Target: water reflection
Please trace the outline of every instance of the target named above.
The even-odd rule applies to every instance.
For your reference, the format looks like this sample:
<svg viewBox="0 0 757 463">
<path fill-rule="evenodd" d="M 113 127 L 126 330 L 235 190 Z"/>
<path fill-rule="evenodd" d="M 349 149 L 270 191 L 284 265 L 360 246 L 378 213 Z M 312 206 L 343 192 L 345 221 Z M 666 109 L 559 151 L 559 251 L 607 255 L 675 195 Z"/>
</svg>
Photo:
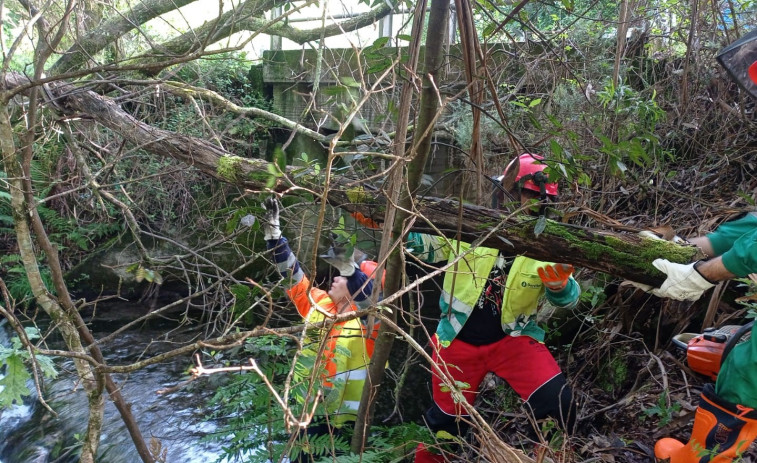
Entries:
<svg viewBox="0 0 757 463">
<path fill-rule="evenodd" d="M 202 440 L 216 430 L 215 424 L 207 419 L 206 399 L 213 393 L 212 381 L 198 381 L 163 395 L 156 393 L 163 389 L 175 387 L 187 378 L 186 371 L 191 365 L 191 357 L 183 357 L 147 367 L 131 374 L 113 375 L 113 379 L 122 389 L 122 394 L 131 407 L 147 443 L 170 462 L 204 463 L 217 461 L 222 453 L 218 443 Z M 73 362 L 64 358 L 56 363 L 60 373 L 56 379 L 47 381 L 46 399 L 58 416 L 54 417 L 43 409 L 34 398 L 27 399 L 25 403 L 0 412 L 0 463 L 65 463 L 78 461 L 78 436 L 86 431 L 87 415 L 86 395 L 77 383 Z M 109 363 L 123 365 L 170 350 L 191 341 L 198 335 L 199 327 L 189 325 L 179 326 L 175 322 L 165 319 L 144 324 L 120 335 L 102 349 Z M 98 461 L 113 463 L 131 463 L 141 461 L 114 405 L 107 400 Z M 99 313 L 111 314 L 110 318 L 92 325 L 97 340 L 128 322 L 130 317 L 121 315 L 137 313 L 143 309 L 120 302 L 108 307 L 99 306 Z M 0 328 L 0 344 L 5 346 L 9 345 L 9 329 L 4 323 Z M 51 348 L 61 347 L 50 343 Z"/>
</svg>

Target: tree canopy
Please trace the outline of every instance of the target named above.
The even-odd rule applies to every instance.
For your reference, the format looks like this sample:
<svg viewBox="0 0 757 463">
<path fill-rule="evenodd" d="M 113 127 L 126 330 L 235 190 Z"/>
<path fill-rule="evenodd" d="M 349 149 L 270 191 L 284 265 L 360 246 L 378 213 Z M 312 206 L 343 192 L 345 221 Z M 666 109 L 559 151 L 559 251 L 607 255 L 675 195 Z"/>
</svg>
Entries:
<svg viewBox="0 0 757 463">
<path fill-rule="evenodd" d="M 25 0 L 3 4 L 2 17 L 3 62 L 0 83 L 0 145 L 4 162 L 0 175 L 0 223 L 2 310 L 30 353 L 53 354 L 25 336 L 19 311 L 31 303 L 56 322 L 89 399 L 88 427 L 82 438 L 81 462 L 97 461 L 105 391 L 116 404 L 143 461 L 156 461 L 110 374 L 144 365 L 107 365 L 101 352 L 108 344 L 91 336 L 81 312 L 94 301 L 73 295 L 66 272 L 115 237 L 133 244 L 138 254 L 123 272 L 158 289 L 168 279 L 197 289 L 177 303 L 153 311 L 148 318 L 182 304 L 201 307 L 208 338 L 170 353 L 182 356 L 211 344 L 223 350 L 270 331 L 295 329 L 271 307 L 281 303 L 256 271 L 268 266 L 257 224 L 246 230 L 239 222 L 248 213 L 259 215 L 262 195 L 277 194 L 285 201 L 287 228 L 302 243 L 300 259 L 316 272 L 318 251 L 333 232 L 352 247 L 367 244 L 388 275 L 381 309 L 377 303 L 370 311 L 384 320 L 364 404 L 371 404 L 396 338 L 411 344 L 423 319 L 407 298 L 422 280 L 408 281 L 405 269 L 420 266 L 403 247 L 402 237 L 410 230 L 442 235 L 549 261 L 574 263 L 592 301 L 584 301 L 586 313 L 611 312 L 604 301 L 615 296 L 618 322 L 627 333 L 638 331 L 637 306 L 625 304 L 640 293 L 617 288 L 623 279 L 658 285 L 664 276 L 650 265 L 656 257 L 687 263 L 703 257 L 697 248 L 641 238 L 636 232 L 655 228 L 663 238 L 697 235 L 754 206 L 752 104 L 715 64 L 714 53 L 744 33 L 754 16 L 753 2 L 589 1 L 478 3 L 456 2 L 359 2 L 359 13 L 347 14 L 329 8 L 329 2 L 252 0 L 203 8 L 204 23 L 193 25 L 183 16 L 196 2 L 149 0 L 134 4 L 57 1 L 40 4 Z M 515 202 L 501 209 L 492 207 L 493 178 L 522 151 L 544 154 L 551 179 L 560 183 L 561 197 L 540 217 L 526 217 Z M 474 415 L 479 432 L 489 435 L 505 461 L 523 461 L 479 415 Z M 249 46 L 259 36 L 281 38 L 292 48 L 253 56 Z M 682 328 L 689 318 L 655 308 L 655 318 L 672 330 Z M 239 310 L 252 299 L 258 323 L 246 323 Z M 370 231 L 353 221 L 356 214 L 372 219 L 379 228 Z M 717 320 L 718 292 L 705 318 L 712 324 Z M 41 371 L 31 356 L 26 362 L 39 385 Z M 352 441 L 353 451 L 364 451 L 362 434 Z M 172 246 L 172 253 L 159 252 L 154 242 Z M 654 350 L 664 348 L 669 339 L 654 339 Z M 373 412 L 361 408 L 367 430 Z M 376 31 L 369 41 L 352 34 Z M 328 44 L 339 37 L 346 45 L 338 48 Z M 263 292 L 246 298 L 252 285 Z M 424 268 L 431 279 L 442 270 Z M 739 316 L 724 308 L 720 318 Z"/>
</svg>

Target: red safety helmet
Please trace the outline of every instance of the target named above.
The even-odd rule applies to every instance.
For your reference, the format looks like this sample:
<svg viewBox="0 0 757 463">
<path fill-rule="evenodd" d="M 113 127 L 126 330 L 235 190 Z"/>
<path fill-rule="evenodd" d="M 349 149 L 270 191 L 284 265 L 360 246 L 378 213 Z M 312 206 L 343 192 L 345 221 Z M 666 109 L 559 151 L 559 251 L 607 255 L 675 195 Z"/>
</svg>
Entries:
<svg viewBox="0 0 757 463">
<path fill-rule="evenodd" d="M 542 193 L 542 190 L 539 185 L 543 184 L 545 193 L 554 196 L 558 196 L 558 184 L 548 182 L 547 176 L 542 173 L 547 166 L 540 162 L 545 158 L 536 154 L 524 153 L 519 156 L 519 170 L 515 178 L 515 182 L 522 188 L 531 190 Z M 515 165 L 515 159 L 508 164 L 503 173 L 503 176 L 507 177 L 508 171 Z"/>
</svg>

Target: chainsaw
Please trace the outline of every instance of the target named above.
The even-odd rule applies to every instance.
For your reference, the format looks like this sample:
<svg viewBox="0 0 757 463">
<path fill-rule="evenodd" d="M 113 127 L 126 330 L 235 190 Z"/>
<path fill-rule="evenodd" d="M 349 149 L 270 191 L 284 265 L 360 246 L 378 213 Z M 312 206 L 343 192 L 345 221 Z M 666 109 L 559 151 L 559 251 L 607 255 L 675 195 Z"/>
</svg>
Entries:
<svg viewBox="0 0 757 463">
<path fill-rule="evenodd" d="M 703 333 L 682 333 L 675 336 L 672 341 L 676 347 L 686 352 L 687 364 L 694 372 L 707 376 L 713 380 L 716 379 L 723 361 L 736 345 L 749 340 L 754 320 L 744 325 L 725 325 L 718 328 L 706 328 Z"/>
</svg>

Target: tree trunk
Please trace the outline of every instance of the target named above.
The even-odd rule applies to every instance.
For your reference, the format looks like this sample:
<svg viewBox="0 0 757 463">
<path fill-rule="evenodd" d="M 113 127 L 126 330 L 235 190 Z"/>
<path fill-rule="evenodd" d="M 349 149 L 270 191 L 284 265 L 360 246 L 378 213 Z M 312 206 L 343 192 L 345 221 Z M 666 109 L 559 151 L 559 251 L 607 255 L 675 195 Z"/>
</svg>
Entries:
<svg viewBox="0 0 757 463">
<path fill-rule="evenodd" d="M 434 81 L 441 59 L 443 39 L 426 48 L 422 95 L 419 102 L 420 110 L 416 133 L 422 134 L 407 151 L 406 140 L 414 86 L 408 83 L 403 86 L 396 125 L 398 129 L 394 145 L 394 155 L 408 163 L 396 163 L 389 177 L 390 204 L 401 204 L 399 208 L 389 207 L 386 223 L 392 228 L 390 234 L 382 239 L 379 260 L 387 259 L 387 271 L 384 283 L 384 292 L 392 295 L 401 289 L 403 276 L 404 260 L 395 240 L 402 240 L 408 210 L 423 173 L 430 148 L 431 133 L 438 108 L 438 97 Z M 371 427 L 377 393 L 385 374 L 385 367 L 388 363 L 395 336 L 391 326 L 397 321 L 397 310 L 392 310 L 388 315 L 390 323 L 381 323 L 368 371 L 368 376 L 363 390 L 351 445 L 353 453 L 362 453 Z M 416 3 L 408 67 L 408 79 L 417 79 L 415 74 L 420 53 L 420 43 L 426 9 L 426 0 Z M 446 32 L 448 5 L 438 1 L 432 1 L 428 30 Z M 429 34 L 431 41 L 438 40 L 438 35 Z M 429 90 L 433 97 L 429 101 Z"/>
<path fill-rule="evenodd" d="M 14 222 L 19 250 L 32 291 L 38 304 L 54 321 L 68 349 L 73 352 L 86 355 L 88 349 L 95 361 L 105 366 L 104 359 L 90 332 L 73 303 L 63 282 L 62 272 L 56 254 L 38 217 L 27 201 L 28 177 L 23 170 L 19 154 L 21 150 L 17 150 L 7 110 L 7 99 L 0 101 L 0 149 L 4 169 L 8 173 Z M 80 461 L 87 463 L 95 461 L 100 438 L 105 403 L 102 393 L 103 385 L 107 388 L 114 403 L 121 415 L 127 429 L 143 462 L 150 463 L 154 461 L 131 412 L 130 407 L 121 396 L 120 389 L 112 380 L 110 375 L 97 373 L 84 359 L 74 357 L 73 362 L 88 398 L 88 426 L 83 440 Z M 29 223 L 33 224 L 38 247 L 45 252 L 56 285 L 57 299 L 53 297 L 42 278 L 37 262 L 35 247 Z"/>
<path fill-rule="evenodd" d="M 440 234 L 473 242 L 482 237 L 481 244 L 513 254 L 521 254 L 541 260 L 572 263 L 577 266 L 600 271 L 626 279 L 656 286 L 664 281 L 664 274 L 652 266 L 652 261 L 658 257 L 681 263 L 687 263 L 702 257 L 697 248 L 641 238 L 633 234 L 585 228 L 548 220 L 539 221 L 492 209 L 466 204 L 461 205 L 453 200 L 426 197 L 416 200 L 414 208 L 418 213 L 411 230 Z M 168 156 L 192 166 L 212 177 L 254 191 L 265 191 L 270 176 L 267 160 L 240 158 L 203 139 L 155 128 L 132 117 L 111 100 L 89 91 L 78 89 L 69 84 L 51 83 L 49 87 L 57 108 L 66 115 L 79 117 L 86 116 L 115 131 L 131 143 L 160 156 Z M 350 212 L 359 212 L 378 222 L 384 222 L 386 203 L 381 190 L 346 176 L 332 180 L 327 196 L 329 203 Z M 287 175 L 277 178 L 271 189 L 282 193 L 295 185 L 319 191 L 321 182 L 317 171 L 303 172 L 301 167 L 288 167 L 286 174 L 298 174 L 296 183 Z M 32 86 L 25 76 L 11 73 L 5 75 L 4 87 L 21 91 Z"/>
<path fill-rule="evenodd" d="M 34 242 L 27 218 L 29 209 L 25 199 L 23 173 L 20 161 L 17 156 L 6 105 L 0 102 L 0 145 L 4 168 L 7 173 L 18 246 L 31 289 L 39 306 L 50 316 L 64 340 L 69 350 L 82 354 L 86 354 L 74 325 L 47 289 L 38 266 Z M 87 432 L 82 444 L 81 462 L 94 462 L 98 445 L 104 405 L 96 409 L 90 409 Z M 73 362 L 89 401 L 94 404 L 98 402 L 99 389 L 93 371 L 86 361 L 74 357 Z"/>
<path fill-rule="evenodd" d="M 262 32 L 287 38 L 297 43 L 302 44 L 317 40 L 322 36 L 329 37 L 342 34 L 346 31 L 354 31 L 372 24 L 392 13 L 393 7 L 383 2 L 372 9 L 357 16 L 337 23 L 328 25 L 322 29 L 302 30 L 291 27 L 286 21 L 272 22 L 265 18 L 265 13 L 273 8 L 278 2 L 271 0 L 246 0 L 230 11 L 221 14 L 213 20 L 169 41 L 162 43 L 145 55 L 129 60 L 139 69 L 145 69 L 152 73 L 156 73 L 170 65 L 197 58 L 197 55 L 189 56 L 193 52 L 200 50 L 242 31 Z M 75 42 L 50 69 L 51 76 L 81 70 L 90 59 L 125 34 L 139 28 L 149 20 L 193 2 L 195 0 L 180 0 L 176 2 L 168 0 L 147 0 L 118 15 L 95 28 L 83 38 Z M 206 54 L 219 53 L 217 50 Z"/>
</svg>

